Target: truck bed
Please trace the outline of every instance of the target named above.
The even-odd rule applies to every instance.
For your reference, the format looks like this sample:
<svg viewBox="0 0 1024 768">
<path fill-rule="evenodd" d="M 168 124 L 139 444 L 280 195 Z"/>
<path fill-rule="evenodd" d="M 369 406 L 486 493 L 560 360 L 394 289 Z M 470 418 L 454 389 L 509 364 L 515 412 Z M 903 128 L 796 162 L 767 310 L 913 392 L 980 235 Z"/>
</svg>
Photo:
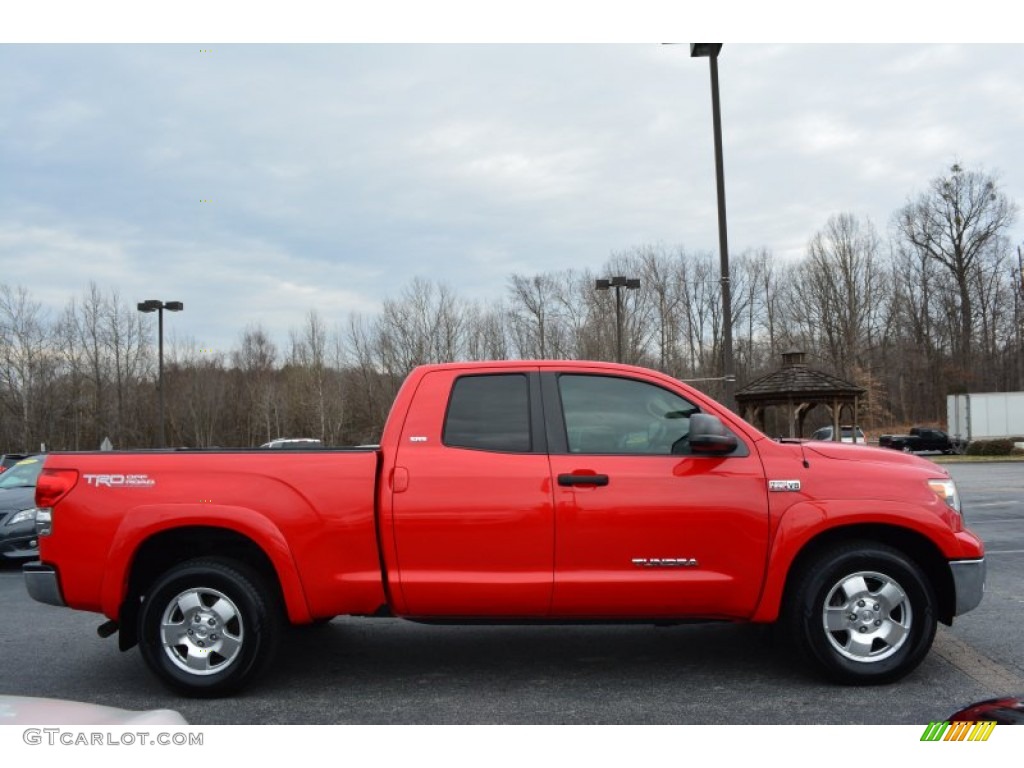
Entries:
<svg viewBox="0 0 1024 768">
<path fill-rule="evenodd" d="M 376 537 L 375 510 L 378 451 L 369 447 L 278 452 L 262 450 L 182 450 L 127 452 L 54 453 L 47 457 L 46 471 L 72 467 L 80 474 L 77 484 L 55 511 L 46 556 L 61 563 L 63 595 L 71 607 L 117 616 L 124 578 L 131 565 L 129 558 L 141 542 L 167 529 L 189 525 L 243 533 L 262 545 L 278 572 L 294 572 L 298 581 L 290 586 L 305 593 L 310 617 L 291 616 L 298 621 L 341 613 L 371 613 L 385 602 Z M 107 562 L 105 569 L 96 569 L 95 563 Z"/>
</svg>

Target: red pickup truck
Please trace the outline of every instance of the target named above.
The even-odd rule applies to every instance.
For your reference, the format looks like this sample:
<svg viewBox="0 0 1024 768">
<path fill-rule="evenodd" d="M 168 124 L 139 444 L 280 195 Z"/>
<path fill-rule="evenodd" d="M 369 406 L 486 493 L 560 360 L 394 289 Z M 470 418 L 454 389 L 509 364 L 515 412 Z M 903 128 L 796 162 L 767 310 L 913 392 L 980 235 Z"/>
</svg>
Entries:
<svg viewBox="0 0 1024 768">
<path fill-rule="evenodd" d="M 707 397 L 666 375 L 640 368 L 604 363 L 543 361 L 451 364 L 417 368 L 396 398 L 379 447 L 278 452 L 244 450 L 63 453 L 49 455 L 36 489 L 41 560 L 24 568 L 28 591 L 37 601 L 105 614 L 102 636 L 118 631 L 122 650 L 138 644 L 148 665 L 165 684 L 188 695 L 221 695 L 236 690 L 268 664 L 286 624 L 308 624 L 340 615 L 403 617 L 419 621 L 578 622 L 726 620 L 784 624 L 796 648 L 834 680 L 857 683 L 889 682 L 913 670 L 930 649 L 938 620 L 947 623 L 980 603 L 985 579 L 984 545 L 964 524 L 954 483 L 942 468 L 919 457 L 857 445 L 776 442 Z"/>
</svg>

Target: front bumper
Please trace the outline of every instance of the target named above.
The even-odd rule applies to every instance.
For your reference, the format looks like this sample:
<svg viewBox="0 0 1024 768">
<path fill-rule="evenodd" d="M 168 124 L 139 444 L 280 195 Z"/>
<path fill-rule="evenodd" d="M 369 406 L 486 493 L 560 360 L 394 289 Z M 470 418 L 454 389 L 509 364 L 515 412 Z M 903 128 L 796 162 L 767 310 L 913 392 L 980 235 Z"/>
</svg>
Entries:
<svg viewBox="0 0 1024 768">
<path fill-rule="evenodd" d="M 22 569 L 29 595 L 36 601 L 55 606 L 66 607 L 66 603 L 63 598 L 56 569 L 40 562 L 35 562 L 24 565 Z"/>
<path fill-rule="evenodd" d="M 980 604 L 985 590 L 986 568 L 985 558 L 975 560 L 955 561 L 949 563 L 955 587 L 956 602 L 954 615 L 961 615 L 972 610 Z"/>
<path fill-rule="evenodd" d="M 0 558 L 7 560 L 33 560 L 39 558 L 38 541 L 34 521 L 26 524 L 20 523 L 12 527 L 4 526 L 0 531 Z"/>
</svg>

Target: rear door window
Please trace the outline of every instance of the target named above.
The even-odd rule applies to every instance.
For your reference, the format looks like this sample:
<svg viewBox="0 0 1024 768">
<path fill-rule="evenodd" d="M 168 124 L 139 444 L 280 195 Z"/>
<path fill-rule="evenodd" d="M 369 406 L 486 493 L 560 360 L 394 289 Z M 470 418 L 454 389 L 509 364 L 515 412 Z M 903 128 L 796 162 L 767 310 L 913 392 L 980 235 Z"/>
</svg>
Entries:
<svg viewBox="0 0 1024 768">
<path fill-rule="evenodd" d="M 446 446 L 492 451 L 524 453 L 531 452 L 533 443 L 530 426 L 530 401 L 528 377 L 522 374 L 497 374 L 460 377 L 453 386 L 445 421 L 442 439 Z"/>
</svg>

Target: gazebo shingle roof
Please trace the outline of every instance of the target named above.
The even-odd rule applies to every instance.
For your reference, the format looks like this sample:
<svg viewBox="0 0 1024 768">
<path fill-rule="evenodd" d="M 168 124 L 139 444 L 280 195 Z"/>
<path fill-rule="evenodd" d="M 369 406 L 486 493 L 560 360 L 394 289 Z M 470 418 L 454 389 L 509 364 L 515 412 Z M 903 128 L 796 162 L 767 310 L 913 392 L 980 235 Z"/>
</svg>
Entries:
<svg viewBox="0 0 1024 768">
<path fill-rule="evenodd" d="M 799 399 L 809 395 L 816 397 L 840 395 L 850 396 L 863 394 L 866 390 L 858 386 L 826 373 L 803 366 L 795 366 L 782 369 L 757 379 L 736 392 L 737 400 L 750 399 L 764 400 L 766 397 L 777 396 L 783 399 L 794 398 Z"/>
<path fill-rule="evenodd" d="M 866 390 L 859 386 L 827 373 L 809 367 L 804 364 L 802 352 L 793 350 L 783 355 L 784 363 L 783 368 L 759 378 L 737 391 L 735 396 L 738 403 L 784 403 L 795 400 L 827 400 L 835 397 L 850 398 L 864 394 Z"/>
</svg>

